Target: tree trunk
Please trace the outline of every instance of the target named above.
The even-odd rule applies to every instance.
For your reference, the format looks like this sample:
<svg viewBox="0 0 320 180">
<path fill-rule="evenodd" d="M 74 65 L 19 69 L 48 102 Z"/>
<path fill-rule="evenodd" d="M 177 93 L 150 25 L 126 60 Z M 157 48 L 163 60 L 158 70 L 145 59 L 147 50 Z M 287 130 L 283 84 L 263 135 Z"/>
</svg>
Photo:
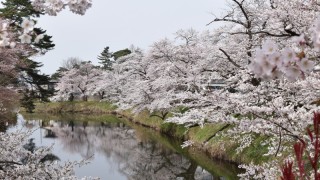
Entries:
<svg viewBox="0 0 320 180">
<path fill-rule="evenodd" d="M 83 101 L 88 101 L 88 96 L 87 95 L 83 95 L 82 98 Z"/>
</svg>

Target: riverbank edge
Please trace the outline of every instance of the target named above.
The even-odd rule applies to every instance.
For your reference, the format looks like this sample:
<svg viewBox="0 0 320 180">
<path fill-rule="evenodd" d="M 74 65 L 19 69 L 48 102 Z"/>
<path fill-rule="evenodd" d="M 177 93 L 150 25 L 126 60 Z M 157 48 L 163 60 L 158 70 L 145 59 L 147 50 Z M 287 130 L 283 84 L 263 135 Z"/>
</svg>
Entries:
<svg viewBox="0 0 320 180">
<path fill-rule="evenodd" d="M 217 159 L 233 163 L 240 164 L 245 163 L 245 164 L 253 162 L 258 164 L 268 160 L 268 158 L 263 156 L 267 151 L 267 147 L 261 145 L 261 141 L 265 139 L 262 137 L 255 138 L 255 139 L 251 146 L 244 149 L 241 153 L 237 153 L 238 144 L 234 141 L 232 137 L 228 137 L 221 135 L 232 126 L 228 124 L 207 124 L 202 127 L 198 126 L 187 128 L 182 125 L 179 125 L 171 123 L 164 123 L 162 119 L 157 116 L 157 114 L 151 114 L 147 111 L 143 111 L 135 114 L 130 110 L 118 110 L 117 107 L 108 102 L 97 102 L 93 101 L 83 102 L 78 101 L 76 102 L 60 102 L 36 103 L 35 113 L 39 113 L 62 114 L 66 113 L 87 114 L 112 114 L 122 119 L 130 121 L 134 123 L 160 132 L 173 138 L 185 141 L 192 141 L 193 143 L 191 148 L 195 148 L 206 153 L 210 157 L 213 159 Z"/>
</svg>

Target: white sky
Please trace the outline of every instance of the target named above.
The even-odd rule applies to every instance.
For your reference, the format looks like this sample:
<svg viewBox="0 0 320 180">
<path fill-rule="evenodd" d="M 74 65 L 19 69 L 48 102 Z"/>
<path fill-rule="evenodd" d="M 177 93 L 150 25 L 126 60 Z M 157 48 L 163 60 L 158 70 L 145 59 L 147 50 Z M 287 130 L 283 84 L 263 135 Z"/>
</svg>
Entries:
<svg viewBox="0 0 320 180">
<path fill-rule="evenodd" d="M 43 56 L 36 59 L 45 64 L 41 69 L 42 72 L 48 74 L 54 73 L 61 65 L 62 60 L 72 57 L 78 57 L 83 60 L 91 60 L 95 65 L 98 62 L 97 57 L 107 45 L 110 47 L 111 52 L 127 48 L 132 44 L 146 50 L 154 42 L 166 37 L 172 38 L 174 33 L 180 29 L 184 29 L 193 28 L 199 31 L 207 29 L 213 29 L 214 25 L 206 26 L 214 17 L 213 14 L 219 15 L 224 8 L 225 4 L 225 0 L 132 0 L 93 0 L 93 5 L 84 16 L 75 15 L 66 10 L 54 17 L 44 16 L 39 19 L 37 26 L 47 30 L 47 34 L 53 36 L 53 40 L 56 45 L 55 49 Z"/>
</svg>

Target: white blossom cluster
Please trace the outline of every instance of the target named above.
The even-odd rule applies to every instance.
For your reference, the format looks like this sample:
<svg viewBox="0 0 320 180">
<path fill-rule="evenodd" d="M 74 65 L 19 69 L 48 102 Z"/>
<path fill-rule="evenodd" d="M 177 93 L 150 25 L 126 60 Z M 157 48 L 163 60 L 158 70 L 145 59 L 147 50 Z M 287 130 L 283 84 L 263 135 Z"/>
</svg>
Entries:
<svg viewBox="0 0 320 180">
<path fill-rule="evenodd" d="M 183 114 L 179 113 L 175 113 L 175 116 L 172 117 L 166 120 L 166 122 L 169 122 L 179 124 L 183 124 L 187 127 L 195 124 L 199 124 L 202 128 L 205 123 L 206 118 L 207 120 L 207 113 L 205 112 L 199 112 L 201 111 L 197 109 L 193 109 Z"/>
<path fill-rule="evenodd" d="M 15 46 L 15 42 L 10 42 L 10 38 L 7 36 L 9 35 L 7 31 L 8 26 L 7 22 L 3 21 L 5 20 L 0 20 L 0 46 L 3 47 L 8 46 L 13 47 Z"/>
<path fill-rule="evenodd" d="M 23 30 L 23 34 L 19 36 L 19 38 L 22 44 L 23 43 L 29 43 L 27 44 L 31 43 L 32 37 L 27 33 L 29 33 L 34 29 L 34 25 L 35 25 L 34 21 L 26 18 L 24 18 L 20 26 L 21 26 Z M 41 39 L 45 38 L 44 37 L 44 34 L 40 34 L 36 36 L 34 40 L 35 43 L 39 43 Z"/>
<path fill-rule="evenodd" d="M 64 8 L 68 6 L 70 11 L 77 14 L 82 15 L 84 15 L 88 8 L 89 9 L 92 5 L 92 4 L 91 0 L 33 0 L 32 3 L 35 9 L 39 11 L 43 11 L 47 14 L 52 16 L 56 16 L 58 14 L 57 13 L 61 12 Z"/>
<path fill-rule="evenodd" d="M 182 142 L 184 143 L 180 146 L 183 148 L 189 147 L 193 145 L 194 143 L 194 142 L 189 140 L 189 141 Z"/>
<path fill-rule="evenodd" d="M 243 150 L 244 149 L 250 146 L 252 142 L 253 138 L 252 139 L 252 134 L 246 134 L 241 138 L 240 142 L 240 146 L 238 147 L 237 147 L 236 151 L 238 154 L 242 152 Z"/>
<path fill-rule="evenodd" d="M 279 78 L 283 75 L 288 79 L 292 81 L 296 80 L 298 77 L 303 78 L 309 73 L 313 70 L 315 64 L 313 61 L 309 60 L 305 57 L 298 57 L 303 55 L 298 53 L 293 50 L 293 49 L 288 47 L 284 49 L 280 52 L 276 43 L 270 40 L 268 40 L 262 45 L 262 49 L 258 49 L 255 53 L 256 53 L 255 57 L 249 66 L 249 70 L 250 70 L 258 77 L 265 79 L 274 79 Z M 305 43 L 304 39 L 304 35 L 302 35 L 300 43 Z"/>
<path fill-rule="evenodd" d="M 279 176 L 278 175 L 280 172 L 280 170 L 276 161 L 273 161 L 268 163 L 264 163 L 261 165 L 256 165 L 252 164 L 246 165 L 240 165 L 240 168 L 242 168 L 246 170 L 246 172 L 239 175 L 240 179 L 244 180 L 249 179 L 278 179 Z"/>
<path fill-rule="evenodd" d="M 35 32 L 33 31 L 35 23 L 33 20 L 27 18 L 23 18 L 23 21 L 17 26 L 21 27 L 21 31 L 17 32 L 16 33 L 18 37 L 19 41 L 20 39 L 19 43 L 27 44 L 29 44 L 32 42 L 37 43 L 41 42 L 39 41 L 44 38 L 44 34 L 35 34 Z M 9 22 L 5 20 L 1 20 L 0 23 L 0 47 L 6 47 L 15 48 L 16 44 L 18 43 L 15 39 L 15 36 L 13 32 L 9 29 L 8 24 Z M 31 37 L 34 36 L 34 39 Z"/>
<path fill-rule="evenodd" d="M 51 147 L 41 147 L 37 148 L 33 153 L 22 146 L 26 144 L 28 139 L 31 132 L 22 132 L 20 131 L 15 133 L 0 133 L 0 144 L 1 150 L 0 154 L 1 158 L 0 165 L 1 169 L 0 174 L 0 179 L 19 179 L 23 180 L 32 179 L 56 179 L 56 180 L 65 178 L 66 179 L 78 179 L 74 174 L 73 168 L 76 166 L 82 165 L 87 163 L 86 161 L 78 162 L 68 162 L 61 164 L 57 162 L 47 161 L 42 161 L 43 158 L 51 152 Z M 83 178 L 86 179 L 95 179 L 93 178 Z"/>
</svg>

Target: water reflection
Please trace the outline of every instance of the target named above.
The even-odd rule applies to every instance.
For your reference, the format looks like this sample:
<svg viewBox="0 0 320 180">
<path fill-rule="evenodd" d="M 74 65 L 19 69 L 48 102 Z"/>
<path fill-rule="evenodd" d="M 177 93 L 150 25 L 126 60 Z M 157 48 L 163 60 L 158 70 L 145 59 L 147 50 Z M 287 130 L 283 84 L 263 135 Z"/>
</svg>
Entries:
<svg viewBox="0 0 320 180">
<path fill-rule="evenodd" d="M 17 123 L 17 119 L 15 115 L 10 113 L 1 113 L 0 111 L 0 132 L 6 132 L 8 128 L 12 127 L 13 126 Z"/>
<path fill-rule="evenodd" d="M 23 144 L 23 148 L 24 148 L 32 153 L 34 153 L 37 148 L 36 143 L 35 145 L 34 140 L 32 137 L 30 140 L 29 138 L 28 144 L 27 142 L 24 146 Z M 44 156 L 40 161 L 40 162 L 53 161 L 60 161 L 60 158 L 53 154 L 48 154 Z M 24 163 L 25 163 L 23 159 L 22 161 Z"/>
<path fill-rule="evenodd" d="M 117 121 L 107 122 L 109 121 L 101 122 L 84 120 L 80 121 L 73 119 L 69 120 L 49 120 L 27 121 L 28 127 L 33 128 L 40 126 L 42 131 L 40 138 L 49 139 L 59 142 L 56 151 L 61 159 L 64 159 L 71 155 L 79 154 L 83 158 L 88 158 L 94 155 L 94 159 L 92 163 L 96 167 L 90 167 L 86 171 L 93 173 L 99 169 L 108 167 L 108 171 L 104 170 L 101 179 L 112 179 L 109 175 L 113 173 L 117 179 L 136 179 L 140 180 L 145 179 L 183 179 L 187 180 L 198 179 L 235 179 L 237 170 L 233 165 L 227 164 L 227 167 L 217 169 L 212 172 L 212 168 L 207 168 L 208 170 L 199 166 L 199 162 L 191 157 L 187 150 L 182 150 L 179 145 L 171 142 L 166 138 L 154 132 L 125 122 Z M 205 164 L 215 163 L 207 158 Z M 228 169 L 231 171 L 224 174 L 221 169 Z M 100 163 L 94 163 L 97 159 Z M 86 174 L 92 176 L 95 174 Z M 101 171 L 98 175 L 101 176 Z"/>
</svg>

